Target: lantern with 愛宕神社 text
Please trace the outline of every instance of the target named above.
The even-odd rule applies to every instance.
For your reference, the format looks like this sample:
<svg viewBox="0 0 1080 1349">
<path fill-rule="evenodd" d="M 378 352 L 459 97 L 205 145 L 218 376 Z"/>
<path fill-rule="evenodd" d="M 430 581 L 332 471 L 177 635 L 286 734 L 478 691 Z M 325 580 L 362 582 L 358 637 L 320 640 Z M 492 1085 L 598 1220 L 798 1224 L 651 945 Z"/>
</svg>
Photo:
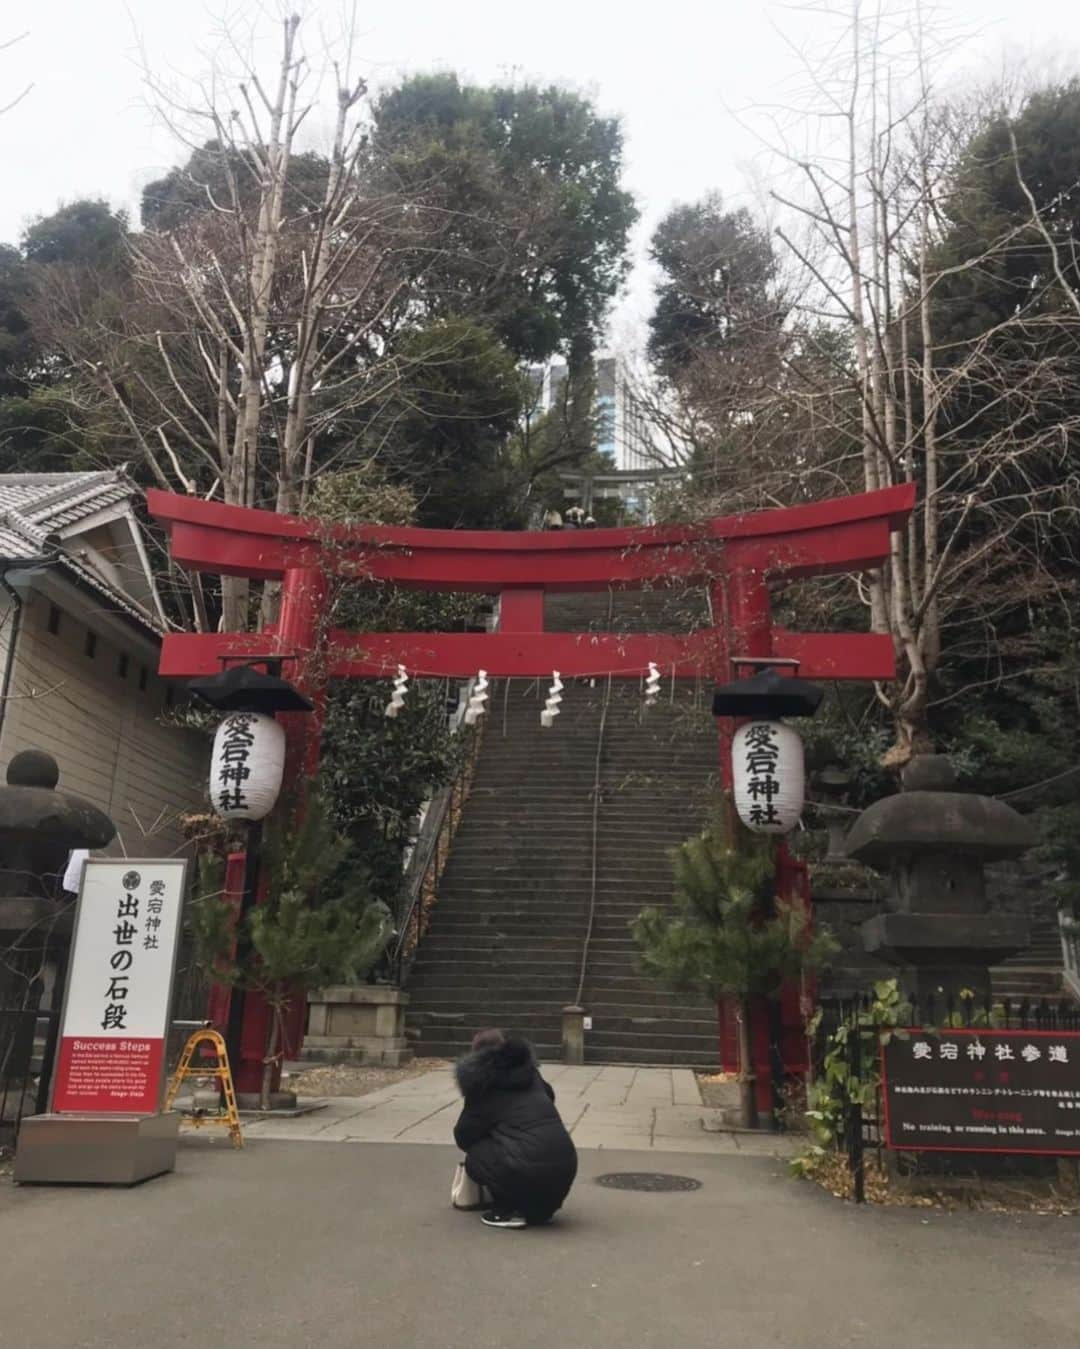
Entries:
<svg viewBox="0 0 1080 1349">
<path fill-rule="evenodd" d="M 282 784 L 285 753 L 285 734 L 283 726 L 268 714 L 238 710 L 226 715 L 218 727 L 214 740 L 209 781 L 211 803 L 217 814 L 227 819 L 259 821 L 268 815 L 276 803 Z"/>
<path fill-rule="evenodd" d="M 743 726 L 736 732 L 733 742 L 733 781 L 735 805 L 740 820 L 753 832 L 784 834 L 793 829 L 799 821 L 803 808 L 805 771 L 802 739 L 792 728 L 776 720 L 757 720 Z"/>
</svg>

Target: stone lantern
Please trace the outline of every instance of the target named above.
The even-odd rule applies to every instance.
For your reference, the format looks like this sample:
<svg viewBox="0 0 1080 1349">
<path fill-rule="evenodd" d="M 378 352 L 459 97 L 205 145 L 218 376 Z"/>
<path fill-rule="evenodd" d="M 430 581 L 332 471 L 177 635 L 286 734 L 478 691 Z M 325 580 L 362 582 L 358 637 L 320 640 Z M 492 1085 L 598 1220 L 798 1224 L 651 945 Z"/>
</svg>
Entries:
<svg viewBox="0 0 1080 1349">
<path fill-rule="evenodd" d="M 989 862 L 1018 857 L 1035 844 L 1037 838 L 1030 823 L 1002 801 L 957 790 L 954 768 L 945 756 L 925 755 L 913 758 L 902 774 L 902 792 L 873 804 L 859 816 L 848 835 L 845 848 L 847 855 L 887 875 L 889 883 L 886 911 L 862 924 L 864 948 L 878 959 L 905 968 L 904 990 L 922 1000 L 970 989 L 979 1003 L 991 999 L 990 968 L 1029 944 L 1029 925 L 1026 918 L 989 912 L 984 867 Z"/>
<path fill-rule="evenodd" d="M 42 954 L 50 950 L 58 959 L 71 937 L 71 905 L 64 905 L 59 884 L 70 852 L 77 849 L 97 849 L 107 846 L 115 836 L 115 825 L 105 813 L 84 799 L 56 790 L 60 772 L 53 756 L 38 750 L 26 750 L 14 756 L 7 767 L 6 786 L 0 788 L 0 939 L 10 948 L 16 937 L 24 936 L 17 949 L 25 952 L 30 970 L 42 968 Z"/>
</svg>

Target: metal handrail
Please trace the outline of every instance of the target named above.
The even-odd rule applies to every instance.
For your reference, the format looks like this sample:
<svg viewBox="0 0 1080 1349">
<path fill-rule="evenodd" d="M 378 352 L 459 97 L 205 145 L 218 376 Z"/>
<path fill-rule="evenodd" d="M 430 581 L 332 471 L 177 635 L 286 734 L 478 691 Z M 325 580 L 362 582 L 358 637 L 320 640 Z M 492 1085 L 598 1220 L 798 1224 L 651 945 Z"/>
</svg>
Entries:
<svg viewBox="0 0 1080 1349">
<path fill-rule="evenodd" d="M 426 925 L 427 910 L 449 855 L 449 846 L 457 827 L 471 780 L 479 747 L 482 722 L 475 727 L 460 730 L 466 741 L 461 767 L 453 780 L 433 796 L 423 817 L 419 834 L 408 861 L 402 886 L 404 904 L 390 961 L 392 982 L 400 988 L 404 984 Z M 458 715 L 467 702 L 466 696 Z"/>
<path fill-rule="evenodd" d="M 595 922 L 598 883 L 599 841 L 599 816 L 601 801 L 602 763 L 607 717 L 611 699 L 612 677 L 608 674 L 602 700 L 600 721 L 594 761 L 594 778 L 592 791 L 591 848 L 591 871 L 588 915 L 581 956 L 578 982 L 574 1002 L 575 1007 L 582 1005 Z M 613 618 L 614 600 L 614 590 L 608 590 L 607 630 L 611 630 Z"/>
<path fill-rule="evenodd" d="M 591 862 L 589 907 L 579 969 L 579 977 L 574 1002 L 574 1006 L 582 1006 L 594 928 L 598 882 L 599 840 L 599 816 L 601 800 L 602 757 L 604 746 L 606 725 L 611 696 L 612 676 L 608 674 L 602 701 L 601 714 L 594 764 L 594 778 L 592 791 L 591 850 Z"/>
<path fill-rule="evenodd" d="M 1075 999 L 1080 1001 L 1080 926 L 1071 915 L 1059 910 L 1058 919 L 1063 961 L 1063 988 Z"/>
</svg>

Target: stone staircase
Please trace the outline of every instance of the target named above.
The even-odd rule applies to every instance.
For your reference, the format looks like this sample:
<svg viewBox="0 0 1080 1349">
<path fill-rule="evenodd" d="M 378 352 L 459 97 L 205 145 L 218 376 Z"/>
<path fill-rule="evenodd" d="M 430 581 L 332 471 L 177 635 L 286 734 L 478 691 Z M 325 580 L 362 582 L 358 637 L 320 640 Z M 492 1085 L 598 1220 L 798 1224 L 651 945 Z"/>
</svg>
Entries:
<svg viewBox="0 0 1080 1349">
<path fill-rule="evenodd" d="M 1031 943 L 1026 949 L 992 970 L 992 983 L 995 998 L 1015 1001 L 1059 998 L 1063 996 L 1063 955 L 1055 908 L 1048 914 L 1039 911 L 1032 914 Z"/>
<path fill-rule="evenodd" d="M 588 1062 L 716 1065 L 719 1054 L 715 1008 L 691 995 L 667 991 L 640 973 L 628 925 L 643 906 L 671 904 L 670 849 L 699 828 L 715 781 L 718 745 L 704 690 L 691 681 L 666 682 L 660 703 L 645 714 L 637 681 L 567 680 L 560 717 L 551 731 L 538 724 L 548 681 L 496 681 L 473 785 L 441 882 L 437 903 L 410 977 L 410 1028 L 419 1055 L 455 1056 L 463 1051 L 475 1029 L 492 1024 L 515 1029 L 531 1038 L 542 1058 L 561 1055 L 561 1010 L 578 996 L 590 914 L 595 841 L 595 906 L 580 998 L 593 1027 L 585 1033 Z M 663 630 L 664 622 L 685 624 L 685 614 L 670 617 L 671 597 L 662 594 L 549 597 L 546 624 L 552 631 Z"/>
</svg>

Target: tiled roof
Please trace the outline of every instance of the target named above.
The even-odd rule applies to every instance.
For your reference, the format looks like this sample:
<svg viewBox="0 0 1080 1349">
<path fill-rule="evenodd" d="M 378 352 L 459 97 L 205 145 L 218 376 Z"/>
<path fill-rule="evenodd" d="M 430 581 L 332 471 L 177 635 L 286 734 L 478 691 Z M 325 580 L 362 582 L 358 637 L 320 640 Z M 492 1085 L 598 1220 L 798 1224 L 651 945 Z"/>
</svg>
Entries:
<svg viewBox="0 0 1080 1349">
<path fill-rule="evenodd" d="M 64 550 L 62 544 L 58 551 L 49 543 L 52 537 L 82 520 L 112 506 L 123 504 L 138 495 L 138 489 L 121 469 L 100 472 L 0 474 L 0 560 L 10 562 L 33 560 L 54 552 L 61 564 L 154 632 L 160 630 L 156 620 L 129 597 L 119 592 L 99 575 Z"/>
<path fill-rule="evenodd" d="M 137 489 L 121 470 L 99 472 L 7 474 L 0 477 L 0 556 L 35 556 L 44 538 L 110 506 L 122 503 L 136 495 Z M 20 537 L 26 540 L 20 549 L 12 555 L 6 548 Z"/>
</svg>

